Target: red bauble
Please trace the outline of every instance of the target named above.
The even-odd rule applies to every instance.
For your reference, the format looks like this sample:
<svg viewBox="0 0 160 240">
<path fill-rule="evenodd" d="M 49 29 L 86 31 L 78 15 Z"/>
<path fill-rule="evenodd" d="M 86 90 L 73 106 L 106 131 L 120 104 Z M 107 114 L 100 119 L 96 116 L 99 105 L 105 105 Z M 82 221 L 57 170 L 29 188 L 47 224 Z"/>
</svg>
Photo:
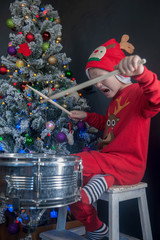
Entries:
<svg viewBox="0 0 160 240">
<path fill-rule="evenodd" d="M 7 73 L 7 68 L 3 66 L 1 66 L 0 69 L 0 74 L 4 75 L 5 74 Z"/>
<path fill-rule="evenodd" d="M 31 42 L 35 40 L 35 36 L 31 33 L 27 33 L 27 34 L 25 38 L 27 42 Z"/>
<path fill-rule="evenodd" d="M 42 36 L 45 41 L 48 41 L 49 40 L 51 36 L 49 32 L 48 31 L 44 31 L 46 32 L 43 32 Z"/>
</svg>

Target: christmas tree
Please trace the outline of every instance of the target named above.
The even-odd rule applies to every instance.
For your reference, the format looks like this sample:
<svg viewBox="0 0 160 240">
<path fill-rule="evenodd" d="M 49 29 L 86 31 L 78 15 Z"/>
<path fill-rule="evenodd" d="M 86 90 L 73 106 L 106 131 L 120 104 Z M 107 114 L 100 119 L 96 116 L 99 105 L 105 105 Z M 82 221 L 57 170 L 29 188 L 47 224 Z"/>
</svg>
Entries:
<svg viewBox="0 0 160 240">
<path fill-rule="evenodd" d="M 4 152 L 27 153 L 40 153 L 65 154 L 76 153 L 80 151 L 87 151 L 95 148 L 95 141 L 96 135 L 94 129 L 89 127 L 83 122 L 76 123 L 69 119 L 67 114 L 52 104 L 46 101 L 27 86 L 30 86 L 48 97 L 52 95 L 74 86 L 77 84 L 72 72 L 69 67 L 70 60 L 62 50 L 62 30 L 61 21 L 57 11 L 49 4 L 44 6 L 40 0 L 24 0 L 20 1 L 16 0 L 15 2 L 10 4 L 11 18 L 6 21 L 6 24 L 11 30 L 7 52 L 7 56 L 1 56 L 0 74 L 6 76 L 1 80 L 0 89 L 0 150 Z M 68 111 L 75 110 L 88 110 L 88 106 L 86 101 L 78 91 L 70 95 L 67 95 L 59 99 L 52 99 Z"/>
</svg>

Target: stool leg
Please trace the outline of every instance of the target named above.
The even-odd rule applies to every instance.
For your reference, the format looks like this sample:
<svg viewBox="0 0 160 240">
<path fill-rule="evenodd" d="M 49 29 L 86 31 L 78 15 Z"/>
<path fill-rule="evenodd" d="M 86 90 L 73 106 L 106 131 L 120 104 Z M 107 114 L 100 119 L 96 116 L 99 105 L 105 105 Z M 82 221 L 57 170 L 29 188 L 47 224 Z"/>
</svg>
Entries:
<svg viewBox="0 0 160 240">
<path fill-rule="evenodd" d="M 143 191 L 141 195 L 138 199 L 138 203 L 140 215 L 141 223 L 142 228 L 143 240 L 153 240 L 152 235 L 151 227 L 150 222 L 148 208 L 147 200 L 146 196 L 146 192 L 144 188 Z"/>
<path fill-rule="evenodd" d="M 58 216 L 57 221 L 56 230 L 65 230 L 66 219 L 67 213 L 67 206 L 66 206 L 59 208 L 58 212 Z"/>
<path fill-rule="evenodd" d="M 109 194 L 109 201 L 108 205 L 109 209 L 109 240 L 119 240 L 119 203 L 118 196 L 116 194 L 112 195 L 114 194 Z"/>
</svg>

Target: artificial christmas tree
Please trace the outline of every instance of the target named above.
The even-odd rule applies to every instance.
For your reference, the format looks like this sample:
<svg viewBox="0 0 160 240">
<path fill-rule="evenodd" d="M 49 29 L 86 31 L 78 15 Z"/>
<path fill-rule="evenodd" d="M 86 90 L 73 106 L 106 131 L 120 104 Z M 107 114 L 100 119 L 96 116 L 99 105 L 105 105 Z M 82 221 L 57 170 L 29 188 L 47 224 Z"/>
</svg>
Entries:
<svg viewBox="0 0 160 240">
<path fill-rule="evenodd" d="M 2 79 L 1 78 L 0 91 L 0 145 L 1 151 L 10 153 L 14 152 L 19 153 L 40 153 L 65 154 L 76 153 L 80 151 L 94 149 L 95 147 L 95 133 L 89 130 L 89 126 L 85 126 L 85 123 L 76 123 L 69 119 L 66 113 L 49 102 L 45 102 L 42 98 L 29 88 L 28 85 L 37 90 L 48 97 L 76 85 L 76 81 L 69 67 L 69 63 L 71 59 L 67 57 L 65 53 L 62 53 L 62 37 L 60 19 L 57 11 L 55 11 L 51 5 L 44 6 L 40 0 L 25 0 L 19 1 L 17 0 L 10 5 L 11 18 L 6 21 L 6 25 L 10 28 L 12 32 L 9 36 L 10 40 L 7 51 L 9 55 L 1 57 L 2 66 L 0 68 L 0 74 L 7 77 Z M 57 100 L 58 104 L 68 111 L 77 109 L 80 110 L 86 110 L 88 107 L 85 99 L 77 92 L 66 96 Z M 83 128 L 79 127 L 83 125 Z"/>
</svg>

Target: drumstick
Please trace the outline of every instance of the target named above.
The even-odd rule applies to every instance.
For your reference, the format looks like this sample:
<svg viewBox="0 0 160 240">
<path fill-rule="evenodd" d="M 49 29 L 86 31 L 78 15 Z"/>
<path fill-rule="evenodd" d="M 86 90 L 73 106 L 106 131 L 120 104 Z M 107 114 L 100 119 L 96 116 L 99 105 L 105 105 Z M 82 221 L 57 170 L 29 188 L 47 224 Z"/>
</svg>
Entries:
<svg viewBox="0 0 160 240">
<path fill-rule="evenodd" d="M 70 115 L 71 113 L 67 110 L 52 100 L 40 92 L 28 85 L 26 86 L 32 90 L 45 99 L 49 102 L 57 107 L 63 111 Z"/>
<path fill-rule="evenodd" d="M 97 78 L 90 80 L 87 81 L 71 88 L 65 90 L 59 93 L 53 95 L 48 98 L 51 99 L 57 99 L 69 94 L 73 93 L 74 92 L 85 88 L 95 84 L 101 81 L 114 75 L 120 74 L 120 71 L 119 70 L 115 70 Z M 138 65 L 144 64 L 146 63 L 146 59 L 143 59 L 138 62 Z"/>
</svg>

